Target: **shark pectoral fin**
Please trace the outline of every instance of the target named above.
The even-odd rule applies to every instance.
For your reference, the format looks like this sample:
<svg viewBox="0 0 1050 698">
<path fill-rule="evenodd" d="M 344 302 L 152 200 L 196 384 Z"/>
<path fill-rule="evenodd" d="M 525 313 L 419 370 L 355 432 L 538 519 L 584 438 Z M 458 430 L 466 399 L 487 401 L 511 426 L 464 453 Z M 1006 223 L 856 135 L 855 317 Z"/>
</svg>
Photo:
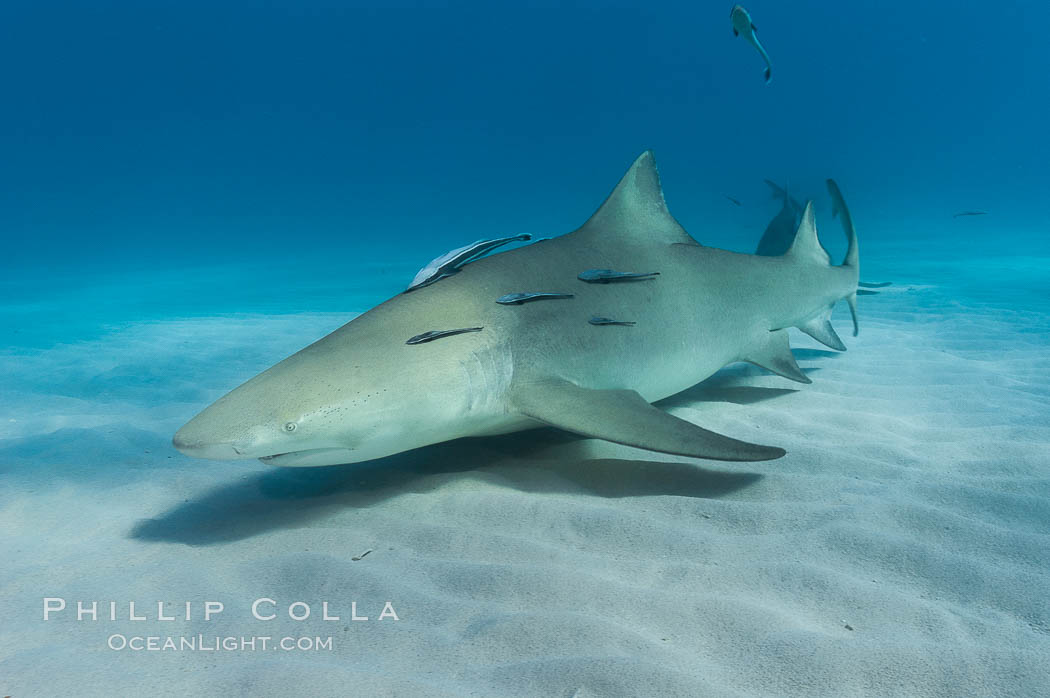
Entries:
<svg viewBox="0 0 1050 698">
<path fill-rule="evenodd" d="M 783 377 L 798 382 L 807 384 L 812 383 L 812 379 L 805 375 L 799 367 L 790 349 L 788 334 L 785 329 L 771 331 L 761 344 L 752 348 L 742 360 L 752 363 Z"/>
<path fill-rule="evenodd" d="M 846 351 L 847 348 L 837 334 L 832 325 L 830 320 L 833 309 L 829 306 L 826 310 L 816 317 L 804 323 L 797 325 L 799 329 L 821 343 L 829 347 L 838 351 Z"/>
<path fill-rule="evenodd" d="M 738 30 L 734 28 L 733 31 L 734 38 L 735 37 L 739 37 L 739 32 Z"/>
<path fill-rule="evenodd" d="M 744 442 L 706 430 L 652 406 L 637 392 L 630 390 L 597 390 L 582 388 L 562 379 L 519 384 L 511 390 L 511 403 L 521 414 L 549 425 L 585 436 L 602 439 L 625 445 L 671 454 L 706 459 L 729 461 L 758 461 L 778 458 L 786 454 L 783 449 Z"/>
</svg>

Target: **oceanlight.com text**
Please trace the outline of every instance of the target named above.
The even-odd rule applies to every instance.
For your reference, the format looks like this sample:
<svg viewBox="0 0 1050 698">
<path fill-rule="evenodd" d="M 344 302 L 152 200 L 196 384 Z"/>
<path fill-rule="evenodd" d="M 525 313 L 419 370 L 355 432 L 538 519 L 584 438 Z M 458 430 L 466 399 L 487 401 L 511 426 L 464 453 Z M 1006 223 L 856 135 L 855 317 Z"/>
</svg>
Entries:
<svg viewBox="0 0 1050 698">
<path fill-rule="evenodd" d="M 333 641 L 331 636 L 298 637 L 248 636 L 205 636 L 201 634 L 185 636 L 146 636 L 114 634 L 107 639 L 107 646 L 113 651 L 215 651 L 238 652 L 265 651 L 306 652 L 333 651 Z"/>
</svg>

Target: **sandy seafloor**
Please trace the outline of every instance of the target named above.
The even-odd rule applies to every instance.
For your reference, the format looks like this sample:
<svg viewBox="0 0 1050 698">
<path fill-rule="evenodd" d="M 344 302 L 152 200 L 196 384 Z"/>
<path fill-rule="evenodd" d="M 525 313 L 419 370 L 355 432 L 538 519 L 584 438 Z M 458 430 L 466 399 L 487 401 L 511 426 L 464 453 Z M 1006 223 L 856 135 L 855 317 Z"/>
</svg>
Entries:
<svg viewBox="0 0 1050 698">
<path fill-rule="evenodd" d="M 905 234 L 875 244 L 862 238 L 863 278 L 895 282 L 879 296 L 861 298 L 861 335 L 850 339 L 844 306 L 835 315 L 850 351 L 839 355 L 794 332 L 796 357 L 815 382 L 803 387 L 747 365 L 734 365 L 661 406 L 707 428 L 789 450 L 780 461 L 732 464 L 669 457 L 546 430 L 444 444 L 365 465 L 282 471 L 254 461 L 217 463 L 185 458 L 169 446 L 175 428 L 219 395 L 399 289 L 415 267 L 371 265 L 335 277 L 222 267 L 84 276 L 27 274 L 5 280 L 0 370 L 0 694 L 15 696 L 100 695 L 521 696 L 1050 696 L 1050 310 L 1045 302 L 1050 255 L 1045 243 L 1007 246 L 919 240 Z M 106 642 L 113 635 L 333 637 L 331 651 L 113 651 Z M 75 621 L 69 611 L 43 622 L 43 597 L 119 603 L 123 620 Z M 248 608 L 259 597 L 312 604 L 310 620 L 255 621 Z M 179 615 L 184 601 L 222 600 L 226 610 L 213 620 L 156 620 L 158 599 Z M 255 299 L 273 294 L 275 306 L 249 314 L 236 311 L 244 293 Z M 149 621 L 126 621 L 128 600 L 145 606 Z M 391 601 L 401 620 L 375 620 L 384 601 Z M 342 621 L 319 620 L 323 600 Z M 348 621 L 351 600 L 370 621 Z"/>
</svg>

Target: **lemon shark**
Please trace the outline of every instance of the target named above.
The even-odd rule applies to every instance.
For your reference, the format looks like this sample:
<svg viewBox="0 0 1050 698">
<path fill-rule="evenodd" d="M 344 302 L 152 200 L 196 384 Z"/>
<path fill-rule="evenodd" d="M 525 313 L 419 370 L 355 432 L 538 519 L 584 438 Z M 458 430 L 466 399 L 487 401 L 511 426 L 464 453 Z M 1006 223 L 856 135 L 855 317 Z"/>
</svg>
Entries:
<svg viewBox="0 0 1050 698">
<path fill-rule="evenodd" d="M 483 258 L 436 283 L 395 296 L 241 385 L 202 411 L 174 434 L 174 447 L 191 456 L 222 460 L 255 458 L 280 466 L 319 466 L 363 461 L 461 437 L 503 434 L 547 425 L 634 447 L 683 456 L 730 461 L 756 461 L 781 457 L 785 450 L 722 435 L 662 411 L 650 404 L 689 388 L 731 362 L 748 361 L 794 381 L 809 383 L 790 352 L 787 327 L 799 327 L 825 342 L 837 340 L 828 320 L 835 302 L 856 297 L 859 249 L 851 228 L 845 263 L 834 267 L 818 241 L 811 202 L 806 205 L 792 247 L 781 257 L 761 257 L 702 246 L 669 214 L 652 152 L 640 155 L 600 208 L 576 231 Z M 536 295 L 533 302 L 504 305 L 496 300 L 517 293 Z"/>
</svg>

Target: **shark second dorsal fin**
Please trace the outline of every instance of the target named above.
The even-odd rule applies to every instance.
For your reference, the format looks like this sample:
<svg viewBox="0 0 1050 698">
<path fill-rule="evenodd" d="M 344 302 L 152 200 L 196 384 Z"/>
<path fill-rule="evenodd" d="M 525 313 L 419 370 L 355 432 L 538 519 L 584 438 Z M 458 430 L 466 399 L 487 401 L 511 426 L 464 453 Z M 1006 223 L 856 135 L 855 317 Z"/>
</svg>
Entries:
<svg viewBox="0 0 1050 698">
<path fill-rule="evenodd" d="M 744 442 L 706 430 L 652 406 L 638 393 L 632 390 L 598 390 L 582 388 L 559 378 L 534 382 L 522 383 L 512 387 L 511 405 L 521 414 L 546 424 L 585 436 L 659 452 L 698 458 L 729 461 L 758 461 L 779 458 L 786 453 L 783 449 Z"/>
<path fill-rule="evenodd" d="M 654 156 L 650 149 L 639 156 L 603 204 L 576 233 L 610 243 L 616 242 L 653 243 L 672 244 L 676 243 L 697 244 L 671 215 L 664 199 Z"/>
<path fill-rule="evenodd" d="M 819 241 L 815 224 L 812 201 L 808 201 L 802 213 L 802 218 L 792 246 L 784 255 L 802 261 L 815 262 L 828 267 L 831 261 L 827 252 L 822 246 Z"/>
</svg>

